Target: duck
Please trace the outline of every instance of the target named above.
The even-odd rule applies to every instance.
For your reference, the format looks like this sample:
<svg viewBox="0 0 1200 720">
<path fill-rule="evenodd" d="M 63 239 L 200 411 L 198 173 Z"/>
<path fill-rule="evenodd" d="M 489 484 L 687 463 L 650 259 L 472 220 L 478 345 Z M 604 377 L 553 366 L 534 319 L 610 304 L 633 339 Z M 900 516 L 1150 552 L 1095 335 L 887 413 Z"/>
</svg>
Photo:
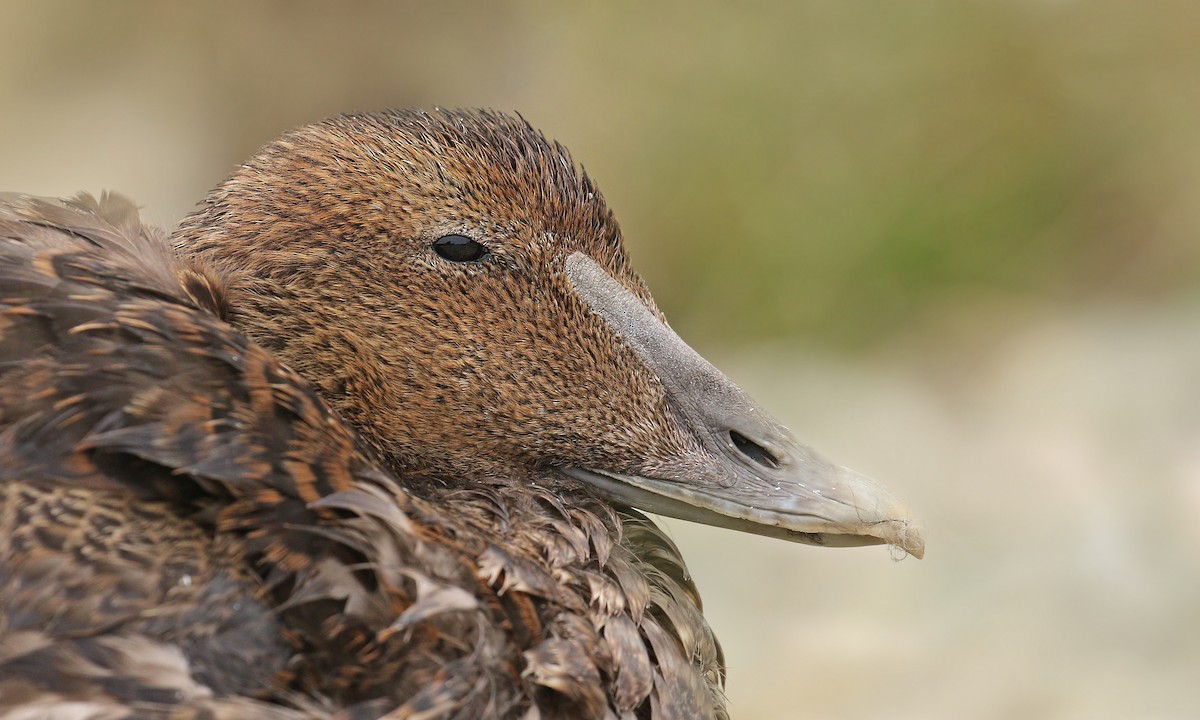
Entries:
<svg viewBox="0 0 1200 720">
<path fill-rule="evenodd" d="M 594 183 L 566 150 L 519 117 L 483 110 L 393 110 L 342 115 L 290 131 L 237 168 L 170 234 L 142 222 L 134 203 L 114 193 L 57 200 L 13 193 L 0 197 L 0 718 L 522 718 L 670 719 L 727 718 L 724 657 L 680 550 L 649 513 L 817 546 L 888 545 L 920 558 L 924 532 L 891 492 L 809 448 L 673 331 L 630 262 L 619 225 Z"/>
</svg>

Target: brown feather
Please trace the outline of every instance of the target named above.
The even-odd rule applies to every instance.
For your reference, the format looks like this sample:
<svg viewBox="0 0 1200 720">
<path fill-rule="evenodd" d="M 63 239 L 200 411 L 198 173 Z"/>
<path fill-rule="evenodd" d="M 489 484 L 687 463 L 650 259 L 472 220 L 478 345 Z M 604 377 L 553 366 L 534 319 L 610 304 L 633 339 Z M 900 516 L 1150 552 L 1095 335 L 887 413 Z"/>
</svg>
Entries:
<svg viewBox="0 0 1200 720">
<path fill-rule="evenodd" d="M 286 135 L 233 174 L 175 234 L 176 252 L 118 196 L 55 201 L 9 195 L 0 208 L 0 720 L 37 707 L 79 717 L 724 718 L 722 659 L 678 550 L 655 525 L 636 512 L 615 509 L 552 469 L 587 459 L 635 473 L 686 455 L 692 439 L 673 425 L 663 391 L 626 347 L 556 279 L 525 293 L 557 252 L 584 250 L 653 309 L 653 302 L 625 258 L 617 225 L 594 186 L 563 150 L 519 120 L 486 113 L 349 115 Z M 487 228 L 502 276 L 434 265 L 422 254 L 437 233 L 472 231 Z"/>
</svg>

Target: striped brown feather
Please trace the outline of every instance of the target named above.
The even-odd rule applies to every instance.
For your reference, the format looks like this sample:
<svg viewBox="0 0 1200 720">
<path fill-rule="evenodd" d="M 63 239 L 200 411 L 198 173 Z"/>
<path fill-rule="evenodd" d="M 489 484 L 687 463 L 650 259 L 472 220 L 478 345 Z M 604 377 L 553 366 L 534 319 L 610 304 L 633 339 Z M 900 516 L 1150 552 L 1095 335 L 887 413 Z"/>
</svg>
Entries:
<svg viewBox="0 0 1200 720">
<path fill-rule="evenodd" d="M 428 717 L 723 717 L 719 653 L 674 545 L 642 516 L 618 513 L 581 490 L 549 490 L 507 479 L 480 479 L 467 489 L 416 477 L 397 480 L 303 380 L 221 320 L 223 293 L 215 274 L 175 257 L 123 198 L 84 198 L 63 202 L 9 197 L 0 209 L 0 636 L 0 719 L 40 706 L 83 717 L 253 716 Z"/>
</svg>

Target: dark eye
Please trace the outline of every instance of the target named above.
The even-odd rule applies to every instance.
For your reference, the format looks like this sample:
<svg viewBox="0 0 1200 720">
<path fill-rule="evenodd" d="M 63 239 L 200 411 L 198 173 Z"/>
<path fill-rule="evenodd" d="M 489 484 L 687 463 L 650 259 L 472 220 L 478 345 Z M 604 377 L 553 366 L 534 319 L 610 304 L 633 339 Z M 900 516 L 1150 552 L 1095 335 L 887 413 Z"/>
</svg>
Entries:
<svg viewBox="0 0 1200 720">
<path fill-rule="evenodd" d="M 466 236 L 457 234 L 450 234 L 437 239 L 433 244 L 434 251 L 441 257 L 449 261 L 459 263 L 477 261 L 487 254 L 486 246 Z"/>
</svg>

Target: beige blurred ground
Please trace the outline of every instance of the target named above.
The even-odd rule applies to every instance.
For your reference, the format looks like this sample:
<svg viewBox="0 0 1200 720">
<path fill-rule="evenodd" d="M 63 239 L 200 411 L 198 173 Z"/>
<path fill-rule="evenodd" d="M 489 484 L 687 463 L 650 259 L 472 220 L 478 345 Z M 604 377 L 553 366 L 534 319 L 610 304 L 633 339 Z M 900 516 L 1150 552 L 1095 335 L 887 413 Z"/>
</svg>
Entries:
<svg viewBox="0 0 1200 720">
<path fill-rule="evenodd" d="M 631 251 L 677 328 L 812 443 L 840 461 L 884 480 L 911 504 L 928 529 L 928 559 L 892 562 L 886 549 L 820 550 L 673 523 L 727 650 L 731 707 L 740 718 L 1200 719 L 1200 185 L 1200 6 L 1193 3 L 944 0 L 906 3 L 496 3 L 0 2 L 0 189 L 55 195 L 114 188 L 139 199 L 151 219 L 170 226 L 238 161 L 285 128 L 343 110 L 436 104 L 517 110 L 570 146 L 598 180 L 623 222 Z"/>
<path fill-rule="evenodd" d="M 948 383 L 908 351 L 857 360 L 785 349 L 725 357 L 724 364 L 751 392 L 767 399 L 801 435 L 843 460 L 906 491 L 929 531 L 926 560 L 890 563 L 882 550 L 818 551 L 671 523 L 709 600 L 708 612 L 730 655 L 730 697 L 744 718 L 1068 719 L 1200 717 L 1200 463 L 1200 303 L 1169 308 L 1112 304 L 1039 320 L 1005 337 L 964 379 Z"/>
</svg>

